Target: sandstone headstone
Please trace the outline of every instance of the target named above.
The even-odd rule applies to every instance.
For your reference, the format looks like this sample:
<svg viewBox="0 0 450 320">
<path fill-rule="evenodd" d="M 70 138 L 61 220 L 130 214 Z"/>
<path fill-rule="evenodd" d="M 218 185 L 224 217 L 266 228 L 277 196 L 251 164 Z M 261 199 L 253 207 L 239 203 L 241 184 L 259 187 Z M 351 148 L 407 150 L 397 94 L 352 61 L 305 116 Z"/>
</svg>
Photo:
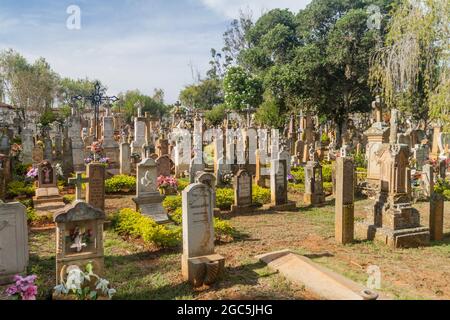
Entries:
<svg viewBox="0 0 450 320">
<path fill-rule="evenodd" d="M 66 207 L 55 213 L 54 219 L 56 226 L 56 280 L 59 284 L 61 271 L 71 265 L 75 265 L 84 270 L 88 263 L 92 263 L 96 274 L 103 275 L 104 261 L 103 234 L 103 224 L 106 217 L 104 212 L 84 202 L 77 202 Z"/>
<path fill-rule="evenodd" d="M 88 180 L 86 190 L 86 202 L 93 207 L 100 210 L 104 211 L 105 207 L 105 180 L 106 170 L 103 164 L 94 162 L 87 165 L 87 178 Z"/>
<path fill-rule="evenodd" d="M 158 177 L 161 176 L 171 176 L 172 168 L 173 163 L 169 156 L 166 154 L 162 156 L 161 156 L 156 159 L 157 169 L 157 173 Z"/>
<path fill-rule="evenodd" d="M 33 164 L 37 165 L 37 164 L 41 163 L 44 159 L 44 152 L 41 146 L 37 145 L 33 148 L 32 154 L 32 158 Z"/>
<path fill-rule="evenodd" d="M 33 149 L 34 145 L 33 140 L 33 131 L 30 129 L 27 129 L 27 128 L 23 130 L 22 135 L 22 156 L 23 154 L 22 162 L 25 164 L 32 164 L 33 162 Z"/>
<path fill-rule="evenodd" d="M 131 151 L 130 144 L 126 142 L 122 142 L 120 145 L 120 174 L 123 175 L 130 175 L 131 173 Z"/>
<path fill-rule="evenodd" d="M 336 161 L 336 192 L 335 215 L 335 238 L 338 243 L 343 244 L 347 244 L 352 242 L 354 238 L 354 165 L 351 158 L 340 157 Z"/>
</svg>

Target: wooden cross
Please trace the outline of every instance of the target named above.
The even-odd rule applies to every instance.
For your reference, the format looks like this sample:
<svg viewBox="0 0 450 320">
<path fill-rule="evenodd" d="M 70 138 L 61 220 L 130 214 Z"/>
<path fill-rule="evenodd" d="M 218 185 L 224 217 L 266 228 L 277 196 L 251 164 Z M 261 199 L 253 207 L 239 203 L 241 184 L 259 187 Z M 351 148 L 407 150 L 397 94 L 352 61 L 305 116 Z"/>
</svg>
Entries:
<svg viewBox="0 0 450 320">
<path fill-rule="evenodd" d="M 77 172 L 75 178 L 70 178 L 68 179 L 68 183 L 71 185 L 75 185 L 76 189 L 76 201 L 81 201 L 82 195 L 82 184 L 85 183 L 89 182 L 89 178 L 84 178 L 82 177 L 83 173 L 81 172 Z"/>
</svg>

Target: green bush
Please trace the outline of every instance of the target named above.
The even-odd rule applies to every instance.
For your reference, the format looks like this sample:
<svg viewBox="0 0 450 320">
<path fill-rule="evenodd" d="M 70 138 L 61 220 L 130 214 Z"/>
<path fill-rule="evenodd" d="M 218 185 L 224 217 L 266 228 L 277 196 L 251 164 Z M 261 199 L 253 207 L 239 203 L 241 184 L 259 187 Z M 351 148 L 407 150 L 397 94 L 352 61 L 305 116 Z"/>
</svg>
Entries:
<svg viewBox="0 0 450 320">
<path fill-rule="evenodd" d="M 16 163 L 13 168 L 13 175 L 15 178 L 24 179 L 26 175 L 28 172 L 28 168 L 32 166 L 29 164 Z"/>
<path fill-rule="evenodd" d="M 291 174 L 294 178 L 297 184 L 298 183 L 304 183 L 304 168 L 302 167 L 291 168 Z"/>
<path fill-rule="evenodd" d="M 366 169 L 367 167 L 367 161 L 365 155 L 366 154 L 359 153 L 354 155 L 354 161 L 355 167 L 362 168 Z"/>
<path fill-rule="evenodd" d="M 329 165 L 323 165 L 322 170 L 322 177 L 324 182 L 332 182 L 332 166 L 331 164 Z"/>
<path fill-rule="evenodd" d="M 216 191 L 216 207 L 222 210 L 230 210 L 232 205 L 234 204 L 234 191 L 233 189 L 225 188 L 217 188 Z"/>
<path fill-rule="evenodd" d="M 271 202 L 271 193 L 270 189 L 264 188 L 261 187 L 257 185 L 253 185 L 253 192 L 252 199 L 253 203 L 263 205 Z"/>
<path fill-rule="evenodd" d="M 7 191 L 7 197 L 9 198 L 13 198 L 19 196 L 24 196 L 31 197 L 35 195 L 35 188 L 33 184 L 29 184 L 23 181 L 20 181 L 16 180 L 9 183 L 8 182 Z"/>
<path fill-rule="evenodd" d="M 219 240 L 223 238 L 228 236 L 232 238 L 235 233 L 235 230 L 228 221 L 222 220 L 216 217 L 215 219 L 214 217 L 214 224 L 215 236 L 217 240 Z"/>
<path fill-rule="evenodd" d="M 66 204 L 70 204 L 75 201 L 75 195 L 64 195 L 63 198 L 63 202 Z"/>
<path fill-rule="evenodd" d="M 323 186 L 324 191 L 331 192 L 332 192 L 333 188 L 333 186 L 332 182 L 325 182 L 324 181 Z"/>
<path fill-rule="evenodd" d="M 145 242 L 154 244 L 160 247 L 171 247 L 176 246 L 180 243 L 181 237 L 181 227 L 173 228 L 169 228 L 163 225 L 158 225 L 154 220 L 149 217 L 144 216 L 134 210 L 126 208 L 122 210 L 113 217 L 113 225 L 116 232 L 122 235 L 127 235 L 136 238 L 140 238 Z"/>
<path fill-rule="evenodd" d="M 136 189 L 136 178 L 132 176 L 122 175 L 117 175 L 105 181 L 105 192 L 110 194 L 113 193 L 117 193 L 127 191 L 125 192 L 135 191 Z"/>
<path fill-rule="evenodd" d="M 182 224 L 182 208 L 178 208 L 170 214 L 170 218 L 175 224 L 180 225 Z"/>
<path fill-rule="evenodd" d="M 28 223 L 31 223 L 37 221 L 39 217 L 37 214 L 35 209 L 31 207 L 27 207 L 27 208 L 26 212 L 27 218 Z"/>
<path fill-rule="evenodd" d="M 178 209 L 178 208 L 182 208 L 182 196 L 180 195 L 176 195 L 178 196 L 168 196 L 164 199 L 163 204 L 163 206 L 167 211 L 172 212 Z"/>
<path fill-rule="evenodd" d="M 434 191 L 438 194 L 442 195 L 445 199 L 445 200 L 450 201 L 450 181 L 445 179 L 438 179 L 437 183 L 435 184 Z"/>
<path fill-rule="evenodd" d="M 288 187 L 289 192 L 296 193 L 304 193 L 305 189 L 305 187 L 303 183 L 290 183 L 289 182 Z"/>
<path fill-rule="evenodd" d="M 184 190 L 189 184 L 189 180 L 187 179 L 178 179 L 178 191 L 180 192 Z"/>
</svg>

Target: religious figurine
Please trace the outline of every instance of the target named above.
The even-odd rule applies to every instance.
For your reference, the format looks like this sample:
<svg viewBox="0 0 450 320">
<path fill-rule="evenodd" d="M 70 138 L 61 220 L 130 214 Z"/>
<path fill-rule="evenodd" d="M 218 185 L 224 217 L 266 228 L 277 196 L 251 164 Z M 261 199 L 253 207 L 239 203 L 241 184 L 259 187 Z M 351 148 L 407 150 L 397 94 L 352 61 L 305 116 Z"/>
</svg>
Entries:
<svg viewBox="0 0 450 320">
<path fill-rule="evenodd" d="M 76 227 L 74 231 L 71 235 L 71 239 L 73 242 L 73 244 L 69 247 L 72 249 L 76 249 L 76 250 L 78 253 L 82 251 L 84 247 L 87 247 L 87 244 L 84 242 L 83 241 L 84 234 L 81 233 L 79 227 Z"/>
</svg>

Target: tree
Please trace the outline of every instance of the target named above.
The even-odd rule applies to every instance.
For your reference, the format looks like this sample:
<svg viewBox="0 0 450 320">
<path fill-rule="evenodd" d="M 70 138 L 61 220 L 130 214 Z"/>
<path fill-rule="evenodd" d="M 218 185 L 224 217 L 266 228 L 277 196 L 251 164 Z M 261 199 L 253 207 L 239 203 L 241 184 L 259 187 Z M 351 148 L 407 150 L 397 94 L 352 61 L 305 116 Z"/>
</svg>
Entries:
<svg viewBox="0 0 450 320">
<path fill-rule="evenodd" d="M 136 106 L 138 102 L 142 104 L 143 108 L 142 109 L 142 113 L 149 112 L 151 115 L 161 117 L 166 114 L 168 109 L 166 105 L 158 101 L 153 98 L 143 94 L 138 90 L 132 90 L 124 93 L 120 93 L 118 97 L 120 99 L 114 106 L 114 110 L 118 112 L 124 113 L 127 120 L 129 122 L 131 121 L 132 117 L 137 115 L 137 108 Z"/>
<path fill-rule="evenodd" d="M 368 26 L 369 15 L 366 1 L 362 0 L 353 1 L 345 0 L 313 0 L 305 9 L 300 11 L 296 16 L 287 10 L 275 9 L 262 16 L 249 31 L 246 36 L 251 45 L 249 49 L 242 51 L 238 59 L 243 67 L 263 79 L 265 100 L 262 114 L 275 113 L 281 118 L 292 112 L 296 112 L 300 110 L 311 111 L 321 117 L 332 120 L 336 124 L 339 145 L 341 132 L 350 113 L 368 111 L 372 97 L 368 83 L 370 58 L 384 34 L 384 30 L 371 30 Z M 391 0 L 378 0 L 378 4 L 382 13 L 388 13 Z M 385 14 L 385 20 L 390 17 Z M 266 117 L 260 116 L 261 121 Z"/>
<path fill-rule="evenodd" d="M 384 47 L 377 51 L 373 58 L 371 66 L 371 83 L 374 91 L 380 92 L 386 103 L 391 108 L 396 107 L 417 119 L 427 119 L 429 114 L 433 120 L 448 120 L 449 115 L 448 98 L 449 60 L 449 41 L 450 37 L 449 26 L 450 2 L 446 0 L 420 0 L 410 1 L 403 0 L 393 13 Z"/>
<path fill-rule="evenodd" d="M 226 108 L 225 104 L 219 104 L 210 110 L 206 112 L 205 112 L 204 116 L 208 124 L 212 126 L 218 126 L 223 122 L 226 117 Z"/>
<path fill-rule="evenodd" d="M 179 97 L 182 104 L 193 108 L 200 109 L 211 110 L 215 106 L 219 104 L 223 103 L 223 97 L 221 81 L 214 79 L 208 79 L 199 82 L 201 83 L 191 85 L 186 87 L 181 92 Z"/>
<path fill-rule="evenodd" d="M 82 101 L 72 101 L 72 97 L 77 96 L 82 96 L 86 97 L 91 95 L 95 88 L 95 83 L 99 82 L 102 89 L 105 87 L 101 85 L 101 82 L 97 80 L 89 80 L 88 78 L 80 79 L 63 78 L 59 80 L 58 87 L 56 93 L 56 97 L 60 107 L 69 106 L 75 103 L 79 109 L 84 109 L 85 105 Z"/>
<path fill-rule="evenodd" d="M 223 82 L 225 97 L 225 103 L 227 108 L 239 111 L 244 110 L 247 106 L 254 107 L 258 107 L 262 101 L 262 94 L 263 90 L 262 83 L 258 78 L 254 77 L 248 73 L 241 67 L 233 67 L 228 70 Z"/>
<path fill-rule="evenodd" d="M 41 113 L 50 108 L 53 102 L 54 95 L 57 87 L 58 76 L 51 68 L 44 58 L 39 58 L 33 63 L 29 63 L 23 56 L 11 49 L 0 53 L 0 73 L 1 89 L 2 95 L 9 99 L 9 102 L 16 108 L 18 117 L 21 119 L 22 123 L 26 123 L 30 111 L 35 111 Z"/>
</svg>

